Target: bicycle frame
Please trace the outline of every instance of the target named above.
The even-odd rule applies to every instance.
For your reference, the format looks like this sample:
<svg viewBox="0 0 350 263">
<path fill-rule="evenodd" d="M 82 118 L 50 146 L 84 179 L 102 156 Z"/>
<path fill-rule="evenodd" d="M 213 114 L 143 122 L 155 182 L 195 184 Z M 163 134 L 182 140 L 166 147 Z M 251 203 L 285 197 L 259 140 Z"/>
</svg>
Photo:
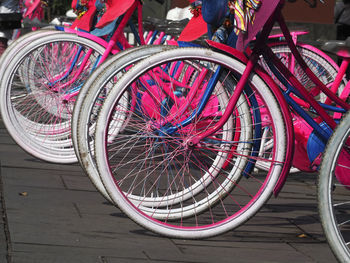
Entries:
<svg viewBox="0 0 350 263">
<path fill-rule="evenodd" d="M 327 102 L 324 104 L 328 104 L 332 101 L 339 105 L 344 109 L 348 110 L 350 106 L 334 94 L 334 93 L 338 88 L 341 81 L 344 75 L 338 74 L 338 80 L 334 82 L 330 90 L 316 77 L 308 67 L 298 52 L 292 38 L 286 25 L 280 12 L 276 10 L 275 14 L 276 18 L 275 19 L 279 24 L 286 39 L 288 45 L 291 49 L 293 56 L 303 69 L 305 72 L 316 85 L 318 89 L 326 94 L 328 98 Z M 273 64 L 280 70 L 287 81 L 291 83 L 296 90 L 295 93 L 299 93 L 305 100 L 309 105 L 315 109 L 327 123 L 332 129 L 336 125 L 334 121 L 325 111 L 320 105 L 303 87 L 290 72 L 279 60 L 266 45 L 265 46 L 261 40 L 260 45 L 262 50 L 259 52 L 266 57 L 273 60 Z M 263 30 L 261 38 L 264 38 L 264 33 L 266 39 L 266 32 Z M 302 105 L 304 106 L 308 104 Z M 342 111 L 341 109 L 338 110 Z"/>
<path fill-rule="evenodd" d="M 126 38 L 123 31 L 127 24 L 130 23 L 130 19 L 135 10 L 138 9 L 138 25 L 139 23 L 138 33 L 132 25 L 131 27 L 134 34 L 140 45 L 145 45 L 146 43 L 143 35 L 142 18 L 142 3 L 139 1 L 135 1 L 131 7 L 127 11 L 123 16 L 115 31 L 113 33 L 107 40 L 101 38 L 85 32 L 79 31 L 73 29 L 56 26 L 56 30 L 64 31 L 68 33 L 76 34 L 77 36 L 89 39 L 105 47 L 105 51 L 102 56 L 98 59 L 96 64 L 93 66 L 93 70 L 107 59 L 110 54 L 115 54 L 121 50 L 131 47 Z M 55 91 L 58 91 L 74 83 L 81 73 L 86 65 L 91 52 L 88 52 L 79 66 L 80 70 L 74 73 L 76 75 L 71 78 L 69 82 L 63 84 L 55 87 Z M 80 49 L 74 54 L 68 69 L 55 78 L 50 84 L 52 87 L 56 83 L 65 78 L 70 74 L 72 69 L 76 64 L 80 54 Z M 79 94 L 80 87 L 69 90 L 63 97 L 62 95 L 62 100 L 68 101 Z M 162 32 L 159 38 L 155 39 L 156 36 L 153 33 L 152 38 L 155 44 L 160 44 L 161 40 L 165 38 L 165 34 Z"/>
<path fill-rule="evenodd" d="M 75 33 L 79 36 L 85 37 L 92 40 L 102 44 L 106 49 L 104 53 L 100 59 L 98 59 L 98 63 L 94 67 L 94 68 L 103 63 L 110 54 L 114 54 L 120 51 L 120 49 L 117 44 L 118 42 L 122 47 L 127 48 L 131 47 L 124 36 L 123 31 L 131 16 L 137 7 L 140 11 L 141 4 L 139 1 L 135 1 L 135 3 L 131 6 L 122 19 L 120 23 L 108 42 L 104 40 L 90 34 L 60 27 L 57 27 L 58 30 L 62 29 L 66 32 Z M 81 65 L 80 64 L 80 69 L 72 79 L 68 82 L 63 85 L 55 88 L 57 89 L 61 89 L 65 87 L 74 83 L 85 66 L 91 53 L 88 52 Z M 77 96 L 79 90 L 74 90 L 66 95 L 65 95 L 63 99 L 68 101 L 73 97 Z M 63 77 L 68 76 L 70 71 L 63 73 Z M 74 58 L 70 67 L 73 67 L 76 62 Z M 145 43 L 141 33 L 141 43 Z M 60 80 L 59 78 L 56 82 Z M 76 54 L 77 56 L 80 54 Z"/>
<path fill-rule="evenodd" d="M 339 66 L 326 54 L 320 50 L 316 48 L 311 45 L 300 42 L 298 42 L 298 37 L 304 35 L 308 34 L 309 32 L 305 30 L 290 30 L 290 34 L 292 38 L 294 44 L 303 47 L 305 47 L 310 50 L 318 54 L 322 57 L 323 57 L 328 61 L 329 61 L 334 68 L 339 70 Z M 269 39 L 271 40 L 270 44 L 273 46 L 281 42 L 284 42 L 284 36 L 282 32 L 277 28 L 278 32 L 274 32 L 276 28 L 273 28 L 271 34 L 270 32 Z M 289 65 L 288 69 L 294 74 L 295 67 L 296 63 L 295 58 L 292 54 L 289 61 Z M 275 42 L 273 40 L 275 39 L 280 39 Z"/>
</svg>

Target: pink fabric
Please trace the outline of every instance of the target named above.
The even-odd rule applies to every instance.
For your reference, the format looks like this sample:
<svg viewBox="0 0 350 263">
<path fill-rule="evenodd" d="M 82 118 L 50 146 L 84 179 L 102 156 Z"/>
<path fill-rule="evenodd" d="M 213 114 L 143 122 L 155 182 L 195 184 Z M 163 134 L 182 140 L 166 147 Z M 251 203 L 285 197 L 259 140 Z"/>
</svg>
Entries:
<svg viewBox="0 0 350 263">
<path fill-rule="evenodd" d="M 89 1 L 88 4 L 88 10 L 82 17 L 75 19 L 71 27 L 73 29 L 79 29 L 84 30 L 89 32 L 91 29 L 94 16 L 96 12 L 95 1 Z"/>
<path fill-rule="evenodd" d="M 253 24 L 248 24 L 247 32 L 240 32 L 238 36 L 236 47 L 239 51 L 243 52 L 250 41 L 254 39 L 257 34 L 262 28 L 266 22 L 272 14 L 281 0 L 263 0 L 259 8 L 255 14 L 255 19 Z M 197 17 L 193 17 L 187 25 L 179 37 L 179 41 L 192 41 L 198 38 L 207 32 L 207 27 L 205 22 L 201 14 Z"/>
<path fill-rule="evenodd" d="M 350 162 L 350 153 L 345 150 L 342 150 L 339 156 L 338 161 L 339 167 L 338 165 L 335 169 L 335 173 L 336 177 L 340 183 L 344 185 L 348 189 L 350 189 L 350 182 L 349 167 L 348 169 Z"/>
<path fill-rule="evenodd" d="M 197 39 L 206 33 L 207 33 L 207 27 L 206 23 L 203 19 L 202 15 L 201 14 L 197 17 L 194 17 L 194 15 L 182 31 L 178 39 L 178 41 L 192 41 Z"/>
<path fill-rule="evenodd" d="M 29 1 L 28 0 L 24 2 L 24 6 L 25 5 L 27 9 L 24 15 L 22 16 L 25 17 L 30 16 L 38 6 L 40 4 L 40 0 Z"/>
<path fill-rule="evenodd" d="M 107 9 L 99 21 L 96 26 L 98 28 L 102 28 L 108 24 L 113 21 L 121 15 L 125 13 L 132 5 L 135 1 L 136 0 L 107 0 L 106 7 Z"/>
<path fill-rule="evenodd" d="M 73 10 L 74 9 L 75 10 L 77 3 L 78 0 L 72 0 L 71 6 Z"/>
<path fill-rule="evenodd" d="M 5 38 L 0 38 L 0 56 L 3 54 L 7 47 L 7 41 L 9 41 Z"/>
<path fill-rule="evenodd" d="M 41 1 L 39 0 L 34 0 L 33 2 L 29 0 L 24 1 L 24 3 L 26 7 L 26 11 L 23 15 L 24 18 L 28 17 L 30 19 L 39 18 L 37 19 L 42 20 L 44 16 L 44 11 L 41 5 Z"/>
<path fill-rule="evenodd" d="M 253 24 L 248 24 L 247 32 L 243 33 L 241 32 L 238 36 L 236 47 L 238 50 L 243 52 L 249 43 L 257 34 L 262 28 L 266 22 L 272 14 L 281 0 L 263 0 L 260 7 L 256 12 L 255 15 L 255 19 Z"/>
<path fill-rule="evenodd" d="M 302 171 L 308 172 L 312 172 L 311 165 L 307 152 L 307 145 L 308 139 L 313 130 L 305 121 L 305 120 L 300 117 L 297 115 L 293 115 L 294 120 L 293 122 L 295 138 L 295 144 L 293 162 L 293 166 L 297 168 Z"/>
</svg>

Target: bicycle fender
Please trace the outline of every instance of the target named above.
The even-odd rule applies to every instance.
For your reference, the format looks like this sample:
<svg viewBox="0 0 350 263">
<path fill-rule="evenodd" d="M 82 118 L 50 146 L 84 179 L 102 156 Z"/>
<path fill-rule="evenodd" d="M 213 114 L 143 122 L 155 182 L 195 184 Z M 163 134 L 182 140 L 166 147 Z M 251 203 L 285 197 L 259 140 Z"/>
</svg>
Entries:
<svg viewBox="0 0 350 263">
<path fill-rule="evenodd" d="M 206 42 L 209 46 L 209 47 L 213 48 L 217 51 L 221 53 L 224 53 L 230 56 L 232 56 L 239 59 L 241 62 L 246 64 L 248 61 L 248 59 L 244 53 L 239 51 L 236 49 L 224 44 L 210 40 L 206 40 Z"/>
<path fill-rule="evenodd" d="M 75 34 L 80 37 L 88 39 L 97 43 L 106 48 L 107 48 L 108 44 L 108 42 L 101 38 L 93 35 L 87 32 L 79 31 L 69 28 L 56 26 L 56 29 L 60 31 L 65 31 L 63 32 Z M 112 52 L 116 50 L 118 49 L 113 49 Z"/>
</svg>

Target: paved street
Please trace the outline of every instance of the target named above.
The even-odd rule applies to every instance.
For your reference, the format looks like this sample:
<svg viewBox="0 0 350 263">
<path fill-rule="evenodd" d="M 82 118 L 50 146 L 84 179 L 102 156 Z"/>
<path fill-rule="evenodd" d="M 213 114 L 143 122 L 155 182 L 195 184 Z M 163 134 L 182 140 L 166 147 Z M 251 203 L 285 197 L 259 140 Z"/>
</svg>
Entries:
<svg viewBox="0 0 350 263">
<path fill-rule="evenodd" d="M 243 226 L 226 234 L 211 239 L 195 241 L 170 239 L 158 236 L 143 229 L 126 217 L 116 208 L 108 203 L 95 189 L 78 165 L 58 165 L 42 162 L 28 155 L 11 140 L 1 122 L 0 125 L 0 182 L 2 215 L 0 219 L 0 263 L 79 263 L 166 262 L 325 262 L 335 262 L 335 259 L 327 245 L 318 219 L 315 182 L 316 174 L 296 174 L 290 176 L 279 198 L 272 198 L 256 216 Z"/>
</svg>

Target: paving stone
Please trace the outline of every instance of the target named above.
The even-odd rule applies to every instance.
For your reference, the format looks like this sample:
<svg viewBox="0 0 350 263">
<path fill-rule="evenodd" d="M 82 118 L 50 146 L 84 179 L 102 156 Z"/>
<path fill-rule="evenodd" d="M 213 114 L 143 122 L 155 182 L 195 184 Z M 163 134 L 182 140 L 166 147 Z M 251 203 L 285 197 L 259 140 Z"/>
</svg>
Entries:
<svg viewBox="0 0 350 263">
<path fill-rule="evenodd" d="M 33 187 L 40 188 L 40 187 L 48 189 L 64 189 L 65 187 L 61 177 L 62 172 L 54 170 L 45 170 L 22 168 L 9 168 L 3 167 L 2 170 L 3 177 L 6 178 L 6 184 L 12 187 L 13 186 L 21 187 L 25 188 L 26 187 L 30 188 Z"/>
<path fill-rule="evenodd" d="M 7 240 L 5 232 L 5 224 L 3 220 L 2 219 L 2 215 L 1 213 L 0 226 L 0 262 L 4 262 L 3 263 L 7 262 L 7 253 L 8 255 L 7 246 Z M 3 209 L 1 208 L 0 208 L 1 210 Z"/>
<path fill-rule="evenodd" d="M 116 258 L 133 259 L 137 259 L 145 261 L 147 258 L 145 254 L 141 251 L 134 249 L 133 251 L 132 246 L 127 250 L 129 252 L 124 252 L 116 246 L 115 249 L 105 248 L 86 247 L 80 246 L 50 246 L 39 244 L 30 244 L 18 243 L 14 248 L 14 254 L 18 256 L 19 259 L 26 255 L 30 256 L 31 254 L 34 262 L 36 258 L 40 262 L 47 263 L 41 258 L 43 258 L 49 262 L 85 262 L 97 262 L 106 263 L 105 258 L 108 257 Z"/>
<path fill-rule="evenodd" d="M 19 146 L 10 144 L 1 144 L 0 153 L 2 165 L 4 167 L 14 167 L 32 169 L 40 169 L 44 170 L 46 169 L 48 173 L 52 170 L 63 170 L 78 171 L 82 171 L 82 168 L 78 164 L 72 165 L 62 165 L 45 162 L 38 159 L 28 154 L 22 150 Z"/>
<path fill-rule="evenodd" d="M 39 253 L 31 251 L 32 252 L 26 252 L 16 251 L 13 258 L 13 262 L 18 263 L 60 263 L 65 262 L 88 263 L 105 263 L 101 259 L 101 257 L 97 255 L 86 255 L 86 253 L 68 253 L 65 249 L 65 253 L 61 254 L 56 252 L 50 253 Z"/>
<path fill-rule="evenodd" d="M 0 255 L 0 262 L 7 263 L 8 262 L 7 257 L 7 253 L 5 252 L 1 252 Z"/>
<path fill-rule="evenodd" d="M 0 120 L 0 158 L 6 208 L 10 238 L 12 263 L 76 263 L 171 262 L 243 262 L 279 262 L 336 262 L 325 240 L 318 218 L 316 194 L 316 174 L 291 174 L 277 199 L 273 197 L 250 221 L 240 227 L 219 236 L 204 240 L 186 240 L 165 238 L 144 229 L 125 216 L 119 209 L 109 203 L 94 187 L 79 165 L 60 165 L 43 162 L 29 155 L 19 148 L 8 135 Z M 0 262 L 6 262 L 6 250 L 4 246 L 0 220 Z"/>
<path fill-rule="evenodd" d="M 90 180 L 87 175 L 84 174 L 83 176 L 71 176 L 70 174 L 68 175 L 62 175 L 62 180 L 63 180 L 66 187 L 71 190 L 79 190 L 96 191 L 96 189 L 93 184 Z"/>
<path fill-rule="evenodd" d="M 111 257 L 103 257 L 104 263 L 136 263 L 151 262 L 151 260 L 147 258 L 148 259 L 141 259 L 129 258 Z M 176 262 L 170 261 L 165 261 L 168 263 L 177 263 L 180 261 L 174 261 Z"/>
<path fill-rule="evenodd" d="M 311 259 L 315 262 L 326 263 L 337 262 L 336 258 L 335 258 L 326 242 L 323 242 L 316 245 L 318 246 L 313 245 L 315 244 L 305 243 L 290 243 L 290 245 L 303 254 Z"/>
<path fill-rule="evenodd" d="M 277 244 L 273 244 L 273 250 L 271 246 L 265 246 L 261 244 L 260 245 L 256 243 L 252 245 L 251 243 L 245 243 L 245 246 L 236 247 L 236 248 L 215 247 L 215 249 L 205 246 L 187 246 L 182 248 L 182 251 L 187 255 L 192 255 L 197 256 L 198 262 L 211 262 L 205 259 L 216 259 L 216 262 L 309 262 L 305 260 L 305 256 L 292 248 L 283 243 L 279 245 Z"/>
<path fill-rule="evenodd" d="M 8 253 L 8 230 L 7 219 L 6 210 L 5 199 L 4 190 L 3 192 L 4 187 L 3 183 L 1 163 L 0 164 L 0 262 L 9 262 L 7 261 Z"/>
</svg>

